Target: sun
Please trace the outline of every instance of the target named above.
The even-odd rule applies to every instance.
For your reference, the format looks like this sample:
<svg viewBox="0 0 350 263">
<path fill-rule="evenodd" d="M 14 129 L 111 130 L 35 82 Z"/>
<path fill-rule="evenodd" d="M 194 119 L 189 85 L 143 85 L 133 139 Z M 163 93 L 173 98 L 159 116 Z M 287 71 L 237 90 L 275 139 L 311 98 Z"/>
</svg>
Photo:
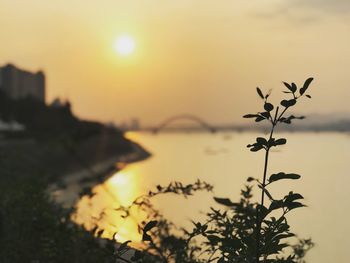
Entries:
<svg viewBox="0 0 350 263">
<path fill-rule="evenodd" d="M 123 56 L 128 56 L 132 54 L 134 52 L 135 48 L 135 42 L 133 38 L 127 35 L 124 35 L 117 38 L 114 44 L 115 51 L 120 55 Z"/>
</svg>

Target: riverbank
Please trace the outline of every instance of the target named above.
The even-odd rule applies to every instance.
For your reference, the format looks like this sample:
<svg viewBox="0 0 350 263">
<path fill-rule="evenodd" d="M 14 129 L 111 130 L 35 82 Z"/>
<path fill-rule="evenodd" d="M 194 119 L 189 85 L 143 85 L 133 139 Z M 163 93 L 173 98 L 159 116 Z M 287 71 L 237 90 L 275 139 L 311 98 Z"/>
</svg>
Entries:
<svg viewBox="0 0 350 263">
<path fill-rule="evenodd" d="M 116 243 L 105 240 L 103 248 L 96 237 L 95 231 L 87 231 L 82 227 L 70 221 L 72 209 L 66 209 L 52 200 L 47 190 L 50 185 L 67 180 L 73 180 L 73 175 L 85 170 L 93 171 L 95 176 L 81 177 L 92 181 L 101 180 L 106 176 L 105 170 L 113 167 L 114 162 L 142 160 L 150 155 L 143 148 L 119 134 L 108 131 L 77 141 L 63 136 L 51 138 L 49 140 L 7 139 L 0 142 L 0 258 L 0 262 L 4 263 L 41 262 L 74 262 L 78 263 L 115 262 L 114 252 Z"/>
<path fill-rule="evenodd" d="M 56 202 L 68 208 L 72 208 L 80 196 L 84 194 L 91 194 L 91 189 L 97 184 L 101 183 L 120 170 L 124 168 L 128 164 L 145 160 L 152 155 L 139 145 L 133 141 L 131 145 L 132 150 L 124 154 L 117 154 L 93 164 L 89 165 L 83 163 L 80 170 L 73 171 L 62 176 L 61 176 L 59 180 L 51 184 L 48 189 L 48 193 L 53 197 Z"/>
</svg>

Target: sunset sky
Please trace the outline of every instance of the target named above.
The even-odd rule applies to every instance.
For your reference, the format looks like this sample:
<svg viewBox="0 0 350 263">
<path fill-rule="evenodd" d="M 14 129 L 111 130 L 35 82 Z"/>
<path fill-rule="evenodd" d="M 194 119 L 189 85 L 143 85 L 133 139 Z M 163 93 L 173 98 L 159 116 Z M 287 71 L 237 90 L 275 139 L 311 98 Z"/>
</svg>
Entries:
<svg viewBox="0 0 350 263">
<path fill-rule="evenodd" d="M 349 101 L 350 93 L 350 0 L 270 0 L 234 0 L 208 1 L 178 0 L 174 1 L 162 0 L 137 1 L 131 0 L 108 0 L 92 1 L 2 0 L 0 4 L 0 65 L 10 62 L 24 69 L 45 71 L 47 78 L 47 102 L 52 101 L 56 97 L 67 98 L 72 102 L 74 112 L 81 117 L 119 123 L 134 117 L 140 118 L 142 124 L 155 124 L 172 115 L 186 113 L 197 115 L 213 123 L 223 123 L 240 122 L 242 114 L 257 108 L 256 85 L 266 90 L 272 88 L 276 94 L 284 81 L 295 81 L 301 84 L 309 75 L 316 78 L 310 91 L 313 98 L 298 109 L 304 113 L 350 113 Z M 116 52 L 115 41 L 122 35 L 130 36 L 135 41 L 135 48 L 132 53 L 124 56 Z"/>
</svg>

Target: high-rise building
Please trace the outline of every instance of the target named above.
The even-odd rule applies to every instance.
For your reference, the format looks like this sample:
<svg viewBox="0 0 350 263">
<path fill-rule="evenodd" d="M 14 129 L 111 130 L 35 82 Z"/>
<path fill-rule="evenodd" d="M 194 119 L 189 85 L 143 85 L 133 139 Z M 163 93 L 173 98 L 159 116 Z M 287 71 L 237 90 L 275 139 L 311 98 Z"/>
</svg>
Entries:
<svg viewBox="0 0 350 263">
<path fill-rule="evenodd" d="M 45 102 L 45 74 L 41 71 L 34 73 L 20 69 L 11 64 L 8 64 L 0 68 L 0 89 L 12 99 L 18 99 L 27 97 L 31 97 L 39 100 L 40 101 Z"/>
</svg>

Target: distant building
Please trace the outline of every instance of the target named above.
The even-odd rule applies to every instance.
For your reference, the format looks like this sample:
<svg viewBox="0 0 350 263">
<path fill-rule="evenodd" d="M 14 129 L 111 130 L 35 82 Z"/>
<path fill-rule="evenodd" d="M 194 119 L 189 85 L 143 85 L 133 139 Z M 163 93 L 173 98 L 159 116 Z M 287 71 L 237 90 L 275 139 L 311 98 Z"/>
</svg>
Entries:
<svg viewBox="0 0 350 263">
<path fill-rule="evenodd" d="M 18 99 L 28 97 L 32 97 L 40 101 L 45 102 L 45 74 L 41 71 L 34 73 L 20 69 L 11 64 L 8 64 L 0 68 L 0 90 L 4 91 L 10 98 L 14 99 Z"/>
</svg>

